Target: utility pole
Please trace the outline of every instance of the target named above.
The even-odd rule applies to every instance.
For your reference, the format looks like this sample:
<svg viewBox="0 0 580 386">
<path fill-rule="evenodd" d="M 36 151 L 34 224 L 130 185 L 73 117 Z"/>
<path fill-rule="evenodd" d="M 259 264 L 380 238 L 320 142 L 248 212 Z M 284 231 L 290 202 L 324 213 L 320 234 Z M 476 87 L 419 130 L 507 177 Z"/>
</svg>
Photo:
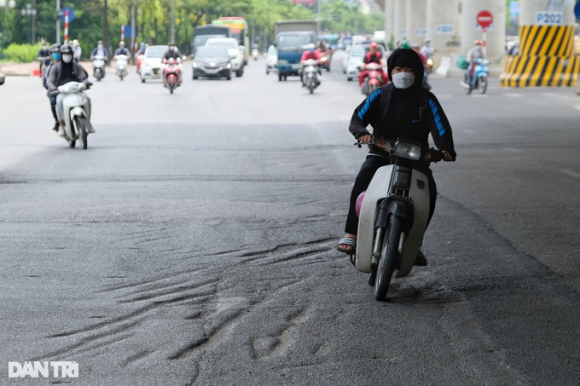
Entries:
<svg viewBox="0 0 580 386">
<path fill-rule="evenodd" d="M 171 41 L 175 43 L 175 28 L 174 24 L 175 18 L 174 12 L 175 4 L 175 0 L 171 0 Z"/>
<path fill-rule="evenodd" d="M 60 44 L 60 20 L 61 16 L 60 13 L 61 11 L 60 0 L 56 0 L 56 43 L 59 44 Z"/>
<path fill-rule="evenodd" d="M 132 13 L 131 20 L 131 46 L 130 50 L 133 63 L 135 63 L 135 55 L 136 29 L 136 7 L 135 0 L 133 0 L 131 6 L 132 6 L 131 15 Z"/>
</svg>

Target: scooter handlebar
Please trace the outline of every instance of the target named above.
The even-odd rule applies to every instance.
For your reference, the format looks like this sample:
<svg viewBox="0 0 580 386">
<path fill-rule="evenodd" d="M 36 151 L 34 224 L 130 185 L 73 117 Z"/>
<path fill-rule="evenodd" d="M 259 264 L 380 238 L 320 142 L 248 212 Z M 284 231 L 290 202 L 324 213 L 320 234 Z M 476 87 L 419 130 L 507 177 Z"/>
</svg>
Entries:
<svg viewBox="0 0 580 386">
<path fill-rule="evenodd" d="M 386 140 L 374 139 L 374 138 L 369 142 L 361 142 L 357 140 L 357 142 L 353 144 L 359 148 L 362 148 L 362 145 L 367 145 L 371 148 L 394 155 L 395 147 L 397 143 Z M 419 161 L 431 163 L 441 162 L 444 158 L 444 154 L 440 151 L 436 149 L 432 148 L 425 148 L 421 147 L 421 155 Z"/>
</svg>

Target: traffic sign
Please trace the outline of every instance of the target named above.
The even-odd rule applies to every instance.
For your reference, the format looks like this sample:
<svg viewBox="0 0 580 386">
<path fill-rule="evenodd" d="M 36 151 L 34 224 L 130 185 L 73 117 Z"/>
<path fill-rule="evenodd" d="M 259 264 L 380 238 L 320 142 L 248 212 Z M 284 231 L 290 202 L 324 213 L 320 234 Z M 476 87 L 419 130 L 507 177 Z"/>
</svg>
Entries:
<svg viewBox="0 0 580 386">
<path fill-rule="evenodd" d="M 488 27 L 492 24 L 493 20 L 493 16 L 490 11 L 484 10 L 477 14 L 476 19 L 477 23 L 484 29 Z"/>
<path fill-rule="evenodd" d="M 575 4 L 574 11 L 575 15 L 578 20 L 580 20 L 580 1 L 579 1 Z"/>
<path fill-rule="evenodd" d="M 62 8 L 61 13 L 61 19 L 64 23 L 65 22 L 65 18 L 66 10 L 70 11 L 69 12 L 68 19 L 69 17 L 69 23 L 73 21 L 75 18 L 75 14 L 73 9 L 69 7 L 64 7 L 66 8 Z"/>
</svg>

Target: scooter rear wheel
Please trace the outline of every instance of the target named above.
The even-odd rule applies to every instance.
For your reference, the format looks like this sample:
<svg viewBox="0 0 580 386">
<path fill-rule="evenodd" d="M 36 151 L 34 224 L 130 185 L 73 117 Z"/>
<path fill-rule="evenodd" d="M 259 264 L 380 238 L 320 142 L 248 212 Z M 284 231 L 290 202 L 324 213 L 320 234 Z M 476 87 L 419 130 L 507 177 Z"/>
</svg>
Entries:
<svg viewBox="0 0 580 386">
<path fill-rule="evenodd" d="M 393 215 L 391 215 L 388 228 L 383 239 L 380 258 L 378 263 L 374 289 L 375 299 L 381 301 L 385 299 L 387 292 L 389 288 L 395 266 L 399 255 L 398 248 L 402 230 L 402 224 L 401 219 Z"/>
</svg>

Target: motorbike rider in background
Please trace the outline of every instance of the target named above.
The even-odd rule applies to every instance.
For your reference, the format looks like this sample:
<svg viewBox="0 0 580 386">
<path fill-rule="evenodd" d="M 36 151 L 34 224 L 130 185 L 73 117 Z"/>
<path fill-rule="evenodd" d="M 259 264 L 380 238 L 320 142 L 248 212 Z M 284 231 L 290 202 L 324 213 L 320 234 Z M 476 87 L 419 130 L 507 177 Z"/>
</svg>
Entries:
<svg viewBox="0 0 580 386">
<path fill-rule="evenodd" d="M 92 51 L 91 56 L 91 61 L 96 56 L 102 56 L 106 66 L 107 63 L 108 64 L 109 57 L 109 53 L 107 49 L 103 46 L 103 42 L 98 40 L 98 44 L 96 48 Z M 107 71 L 103 71 L 103 77 L 105 76 L 106 72 Z"/>
<path fill-rule="evenodd" d="M 168 59 L 172 58 L 175 60 L 179 58 L 180 59 L 182 55 L 181 54 L 178 48 L 176 47 L 174 42 L 169 42 L 168 45 L 168 49 L 164 55 L 161 60 L 163 64 L 165 60 L 170 60 Z M 179 75 L 178 84 L 181 85 L 182 79 L 182 67 L 180 63 L 177 65 L 179 69 Z M 164 86 L 166 86 L 166 79 L 164 76 L 163 79 Z"/>
<path fill-rule="evenodd" d="M 49 58 L 40 61 L 40 65 L 39 69 L 42 70 L 42 68 L 43 62 L 47 67 L 50 63 L 50 58 L 51 54 L 47 46 L 47 42 L 42 42 L 42 47 L 39 51 L 37 55 L 37 59 L 44 58 Z"/>
<path fill-rule="evenodd" d="M 426 57 L 428 59 L 432 58 L 433 55 L 435 51 L 431 44 L 431 40 L 428 38 L 424 40 L 424 46 L 420 48 L 420 53 Z"/>
<path fill-rule="evenodd" d="M 88 75 L 81 65 L 77 63 L 73 60 L 73 52 L 72 47 L 68 44 L 64 44 L 60 47 L 61 61 L 55 64 L 51 70 L 48 82 L 48 90 L 49 96 L 56 93 L 56 113 L 59 125 L 58 131 L 58 135 L 62 137 L 65 135 L 64 128 L 64 113 L 63 102 L 65 95 L 58 93 L 58 87 L 66 84 L 70 82 L 81 82 L 87 84 L 87 89 L 92 85 L 88 80 Z M 91 113 L 91 104 L 90 100 L 86 94 L 80 93 L 86 97 L 88 102 L 87 120 L 88 132 L 93 134 L 95 131 L 90 121 Z"/>
<path fill-rule="evenodd" d="M 130 52 L 126 47 L 125 49 L 125 44 L 122 40 L 119 44 L 119 48 L 115 50 L 114 56 L 123 55 L 130 57 Z"/>
<path fill-rule="evenodd" d="M 474 76 L 475 66 L 474 59 L 486 59 L 485 53 L 483 49 L 481 40 L 475 40 L 474 45 L 468 52 L 466 56 L 466 59 L 469 64 L 467 69 L 466 76 L 466 83 L 470 86 L 472 78 Z"/>
<path fill-rule="evenodd" d="M 423 86 L 427 88 L 429 90 L 431 87 L 428 82 L 428 74 L 427 72 L 429 67 L 428 62 L 428 58 L 420 52 L 420 49 L 418 44 L 413 44 L 412 46 L 412 50 L 416 52 L 419 56 L 422 62 L 424 67 L 424 71 Z"/>
<path fill-rule="evenodd" d="M 77 63 L 80 62 L 82 54 L 82 49 L 79 44 L 78 40 L 74 39 L 76 40 L 73 40 L 71 45 L 73 50 L 73 58 Z"/>
<path fill-rule="evenodd" d="M 54 43 L 50 48 L 51 57 L 52 61 L 47 67 L 44 77 L 44 86 L 48 91 L 48 80 L 50 73 L 52 69 L 55 64 L 60 62 L 61 57 L 60 48 L 60 44 Z M 57 95 L 50 94 L 48 95 L 51 107 L 52 114 L 55 121 L 55 123 L 52 129 L 56 132 L 58 132 L 59 124 L 56 112 L 56 101 Z"/>
<path fill-rule="evenodd" d="M 307 60 L 314 60 L 319 61 L 321 56 L 319 51 L 315 50 L 315 46 L 314 43 L 307 44 L 307 48 L 303 53 L 300 60 L 300 63 L 304 63 Z M 306 87 L 303 81 L 303 75 L 302 68 L 298 70 L 300 78 L 302 85 L 302 87 Z M 318 73 L 321 77 L 321 71 L 319 67 L 318 69 Z"/>
<path fill-rule="evenodd" d="M 422 87 L 424 68 L 420 58 L 412 49 L 397 49 L 389 57 L 387 62 L 388 74 L 392 82 L 375 91 L 356 108 L 352 116 L 349 130 L 360 143 L 369 144 L 373 138 L 394 141 L 401 137 L 417 142 L 423 147 L 429 147 L 428 137 L 430 132 L 436 146 L 441 150 L 445 161 L 454 161 L 456 157 L 451 127 L 441 106 L 433 94 Z M 363 164 L 357 177 L 351 193 L 349 209 L 345 227 L 346 236 L 337 244 L 337 250 L 350 255 L 355 254 L 359 219 L 356 212 L 356 201 L 360 194 L 367 189 L 375 173 L 379 168 L 390 164 L 390 159 L 371 146 L 370 153 Z M 428 167 L 426 171 L 429 181 L 430 196 L 431 201 L 429 218 L 430 220 L 435 207 L 436 197 L 436 185 L 431 171 Z M 427 265 L 426 258 L 420 250 L 415 264 L 422 266 Z M 372 134 L 365 128 L 369 125 L 373 126 Z"/>
<path fill-rule="evenodd" d="M 368 53 L 366 53 L 365 57 L 361 66 L 362 71 L 358 74 L 359 86 L 360 87 L 363 85 L 364 81 L 369 74 L 369 71 L 365 69 L 365 65 L 371 63 L 377 63 L 383 67 L 385 64 L 385 62 L 380 51 L 378 50 L 378 46 L 376 42 L 371 42 L 369 47 L 370 49 Z M 382 68 L 376 70 L 381 74 L 381 85 L 386 85 L 389 79 L 387 75 Z"/>
</svg>

